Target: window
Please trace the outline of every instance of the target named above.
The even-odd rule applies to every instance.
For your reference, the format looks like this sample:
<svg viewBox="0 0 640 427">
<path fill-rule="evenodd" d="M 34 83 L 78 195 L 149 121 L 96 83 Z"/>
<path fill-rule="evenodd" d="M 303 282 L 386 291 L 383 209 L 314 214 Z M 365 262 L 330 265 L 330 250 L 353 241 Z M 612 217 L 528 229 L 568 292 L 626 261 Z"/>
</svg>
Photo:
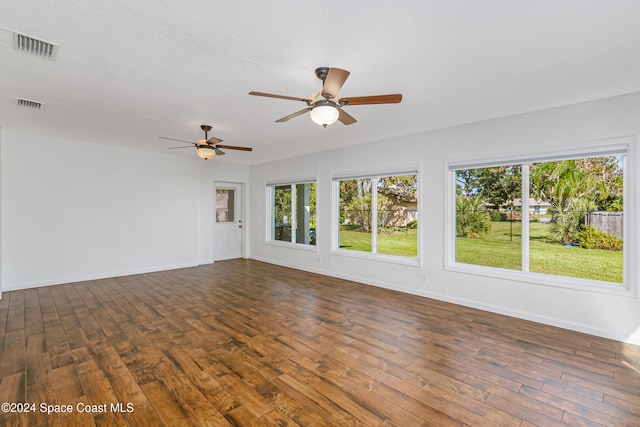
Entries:
<svg viewBox="0 0 640 427">
<path fill-rule="evenodd" d="M 235 221 L 235 189 L 221 189 L 217 188 L 216 191 L 216 222 L 220 223 L 233 222 Z"/>
<path fill-rule="evenodd" d="M 300 183 L 269 185 L 271 197 L 271 227 L 270 240 L 312 245 L 316 245 L 316 182 L 305 182 Z"/>
<path fill-rule="evenodd" d="M 418 186 L 417 173 L 413 171 L 405 174 L 373 176 L 344 179 L 336 179 L 338 190 L 338 211 L 339 219 L 338 242 L 340 249 L 388 255 L 417 258 L 418 254 L 418 205 L 417 194 Z"/>
<path fill-rule="evenodd" d="M 619 285 L 624 282 L 625 272 L 624 235 L 624 197 L 625 149 L 611 149 L 589 155 L 570 155 L 559 157 L 544 157 L 505 164 L 451 167 L 455 181 L 455 242 L 453 254 L 456 263 L 579 279 Z"/>
</svg>

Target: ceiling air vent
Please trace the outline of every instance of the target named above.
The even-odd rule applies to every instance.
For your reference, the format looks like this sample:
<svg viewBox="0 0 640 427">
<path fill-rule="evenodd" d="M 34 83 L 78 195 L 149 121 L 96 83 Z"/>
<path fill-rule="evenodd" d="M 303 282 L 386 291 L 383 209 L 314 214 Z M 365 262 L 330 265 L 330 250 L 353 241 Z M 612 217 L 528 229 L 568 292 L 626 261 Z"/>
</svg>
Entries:
<svg viewBox="0 0 640 427">
<path fill-rule="evenodd" d="M 13 32 L 13 44 L 15 50 L 38 56 L 55 61 L 57 55 L 58 45 L 47 41 L 23 34 L 15 32 Z"/>
<path fill-rule="evenodd" d="M 18 107 L 28 108 L 31 109 L 40 110 L 44 107 L 44 103 L 42 102 L 31 100 L 24 99 L 20 98 L 16 98 L 16 103 Z"/>
</svg>

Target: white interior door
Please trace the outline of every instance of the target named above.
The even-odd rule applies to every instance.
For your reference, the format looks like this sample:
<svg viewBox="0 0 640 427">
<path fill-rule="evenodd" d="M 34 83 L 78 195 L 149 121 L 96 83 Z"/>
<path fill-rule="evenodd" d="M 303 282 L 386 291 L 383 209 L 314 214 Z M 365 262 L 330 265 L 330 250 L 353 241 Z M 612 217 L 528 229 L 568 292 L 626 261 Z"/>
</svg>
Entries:
<svg viewBox="0 0 640 427">
<path fill-rule="evenodd" d="M 243 257 L 243 231 L 242 184 L 236 183 L 216 182 L 214 185 L 215 196 L 214 241 L 213 248 L 215 261 L 238 258 Z"/>
</svg>

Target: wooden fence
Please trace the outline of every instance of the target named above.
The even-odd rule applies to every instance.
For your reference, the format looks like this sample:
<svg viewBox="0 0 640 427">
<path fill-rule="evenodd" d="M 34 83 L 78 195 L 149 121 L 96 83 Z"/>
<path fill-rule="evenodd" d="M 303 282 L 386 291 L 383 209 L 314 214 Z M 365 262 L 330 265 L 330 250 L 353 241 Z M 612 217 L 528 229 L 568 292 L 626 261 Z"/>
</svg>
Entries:
<svg viewBox="0 0 640 427">
<path fill-rule="evenodd" d="M 585 224 L 593 227 L 605 233 L 614 235 L 621 240 L 623 239 L 623 211 L 594 211 L 592 212 L 588 212 L 585 216 Z"/>
</svg>

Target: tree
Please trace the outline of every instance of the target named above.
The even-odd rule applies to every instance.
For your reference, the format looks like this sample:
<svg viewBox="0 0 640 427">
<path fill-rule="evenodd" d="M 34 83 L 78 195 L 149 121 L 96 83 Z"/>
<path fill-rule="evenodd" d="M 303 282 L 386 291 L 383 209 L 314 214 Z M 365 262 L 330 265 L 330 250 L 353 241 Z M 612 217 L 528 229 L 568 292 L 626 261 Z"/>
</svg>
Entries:
<svg viewBox="0 0 640 427">
<path fill-rule="evenodd" d="M 291 186 L 289 185 L 285 185 L 283 186 L 276 186 L 274 193 L 274 224 L 279 227 L 284 225 L 288 225 L 291 220 L 292 201 Z"/>
<path fill-rule="evenodd" d="M 378 191 L 396 197 L 397 199 L 409 201 L 416 199 L 417 185 L 417 174 L 411 174 L 409 175 L 399 175 L 382 177 L 378 179 Z M 392 189 L 394 191 L 383 191 L 386 190 Z"/>
<path fill-rule="evenodd" d="M 370 231 L 371 227 L 371 200 L 372 181 L 370 178 L 358 179 L 340 181 L 340 224 L 349 223 L 355 225 L 359 225 L 362 231 Z"/>
<path fill-rule="evenodd" d="M 532 193 L 536 197 L 551 203 L 559 212 L 564 212 L 568 209 L 578 200 L 587 199 L 595 203 L 597 209 L 605 209 L 609 206 L 622 207 L 622 172 L 621 159 L 617 156 L 608 156 L 551 162 L 531 164 L 531 181 Z"/>
<path fill-rule="evenodd" d="M 588 211 L 613 209 L 622 211 L 622 181 L 623 177 L 622 158 L 615 156 L 607 156 L 531 164 L 531 191 L 536 197 L 546 201 L 552 205 L 552 232 L 563 242 L 572 242 L 576 240 L 578 234 L 583 228 L 585 215 Z"/>
<path fill-rule="evenodd" d="M 456 194 L 466 197 L 473 197 L 479 194 L 480 188 L 479 180 L 480 176 L 480 169 L 462 169 L 460 170 L 456 170 Z"/>
<path fill-rule="evenodd" d="M 358 225 L 362 231 L 370 232 L 372 224 L 372 205 L 374 186 L 374 178 L 360 178 L 358 179 L 344 180 L 340 181 L 340 193 L 339 197 L 340 209 L 340 224 Z M 376 181 L 377 205 L 378 218 L 381 225 L 386 224 L 399 208 L 398 200 L 415 200 L 418 182 L 416 173 L 406 175 L 399 175 L 379 177 Z"/>
<path fill-rule="evenodd" d="M 478 193 L 490 207 L 496 210 L 503 206 L 513 208 L 514 199 L 521 197 L 521 171 L 519 165 L 509 166 L 504 166 L 478 169 L 478 179 L 477 181 L 479 189 Z"/>
</svg>

